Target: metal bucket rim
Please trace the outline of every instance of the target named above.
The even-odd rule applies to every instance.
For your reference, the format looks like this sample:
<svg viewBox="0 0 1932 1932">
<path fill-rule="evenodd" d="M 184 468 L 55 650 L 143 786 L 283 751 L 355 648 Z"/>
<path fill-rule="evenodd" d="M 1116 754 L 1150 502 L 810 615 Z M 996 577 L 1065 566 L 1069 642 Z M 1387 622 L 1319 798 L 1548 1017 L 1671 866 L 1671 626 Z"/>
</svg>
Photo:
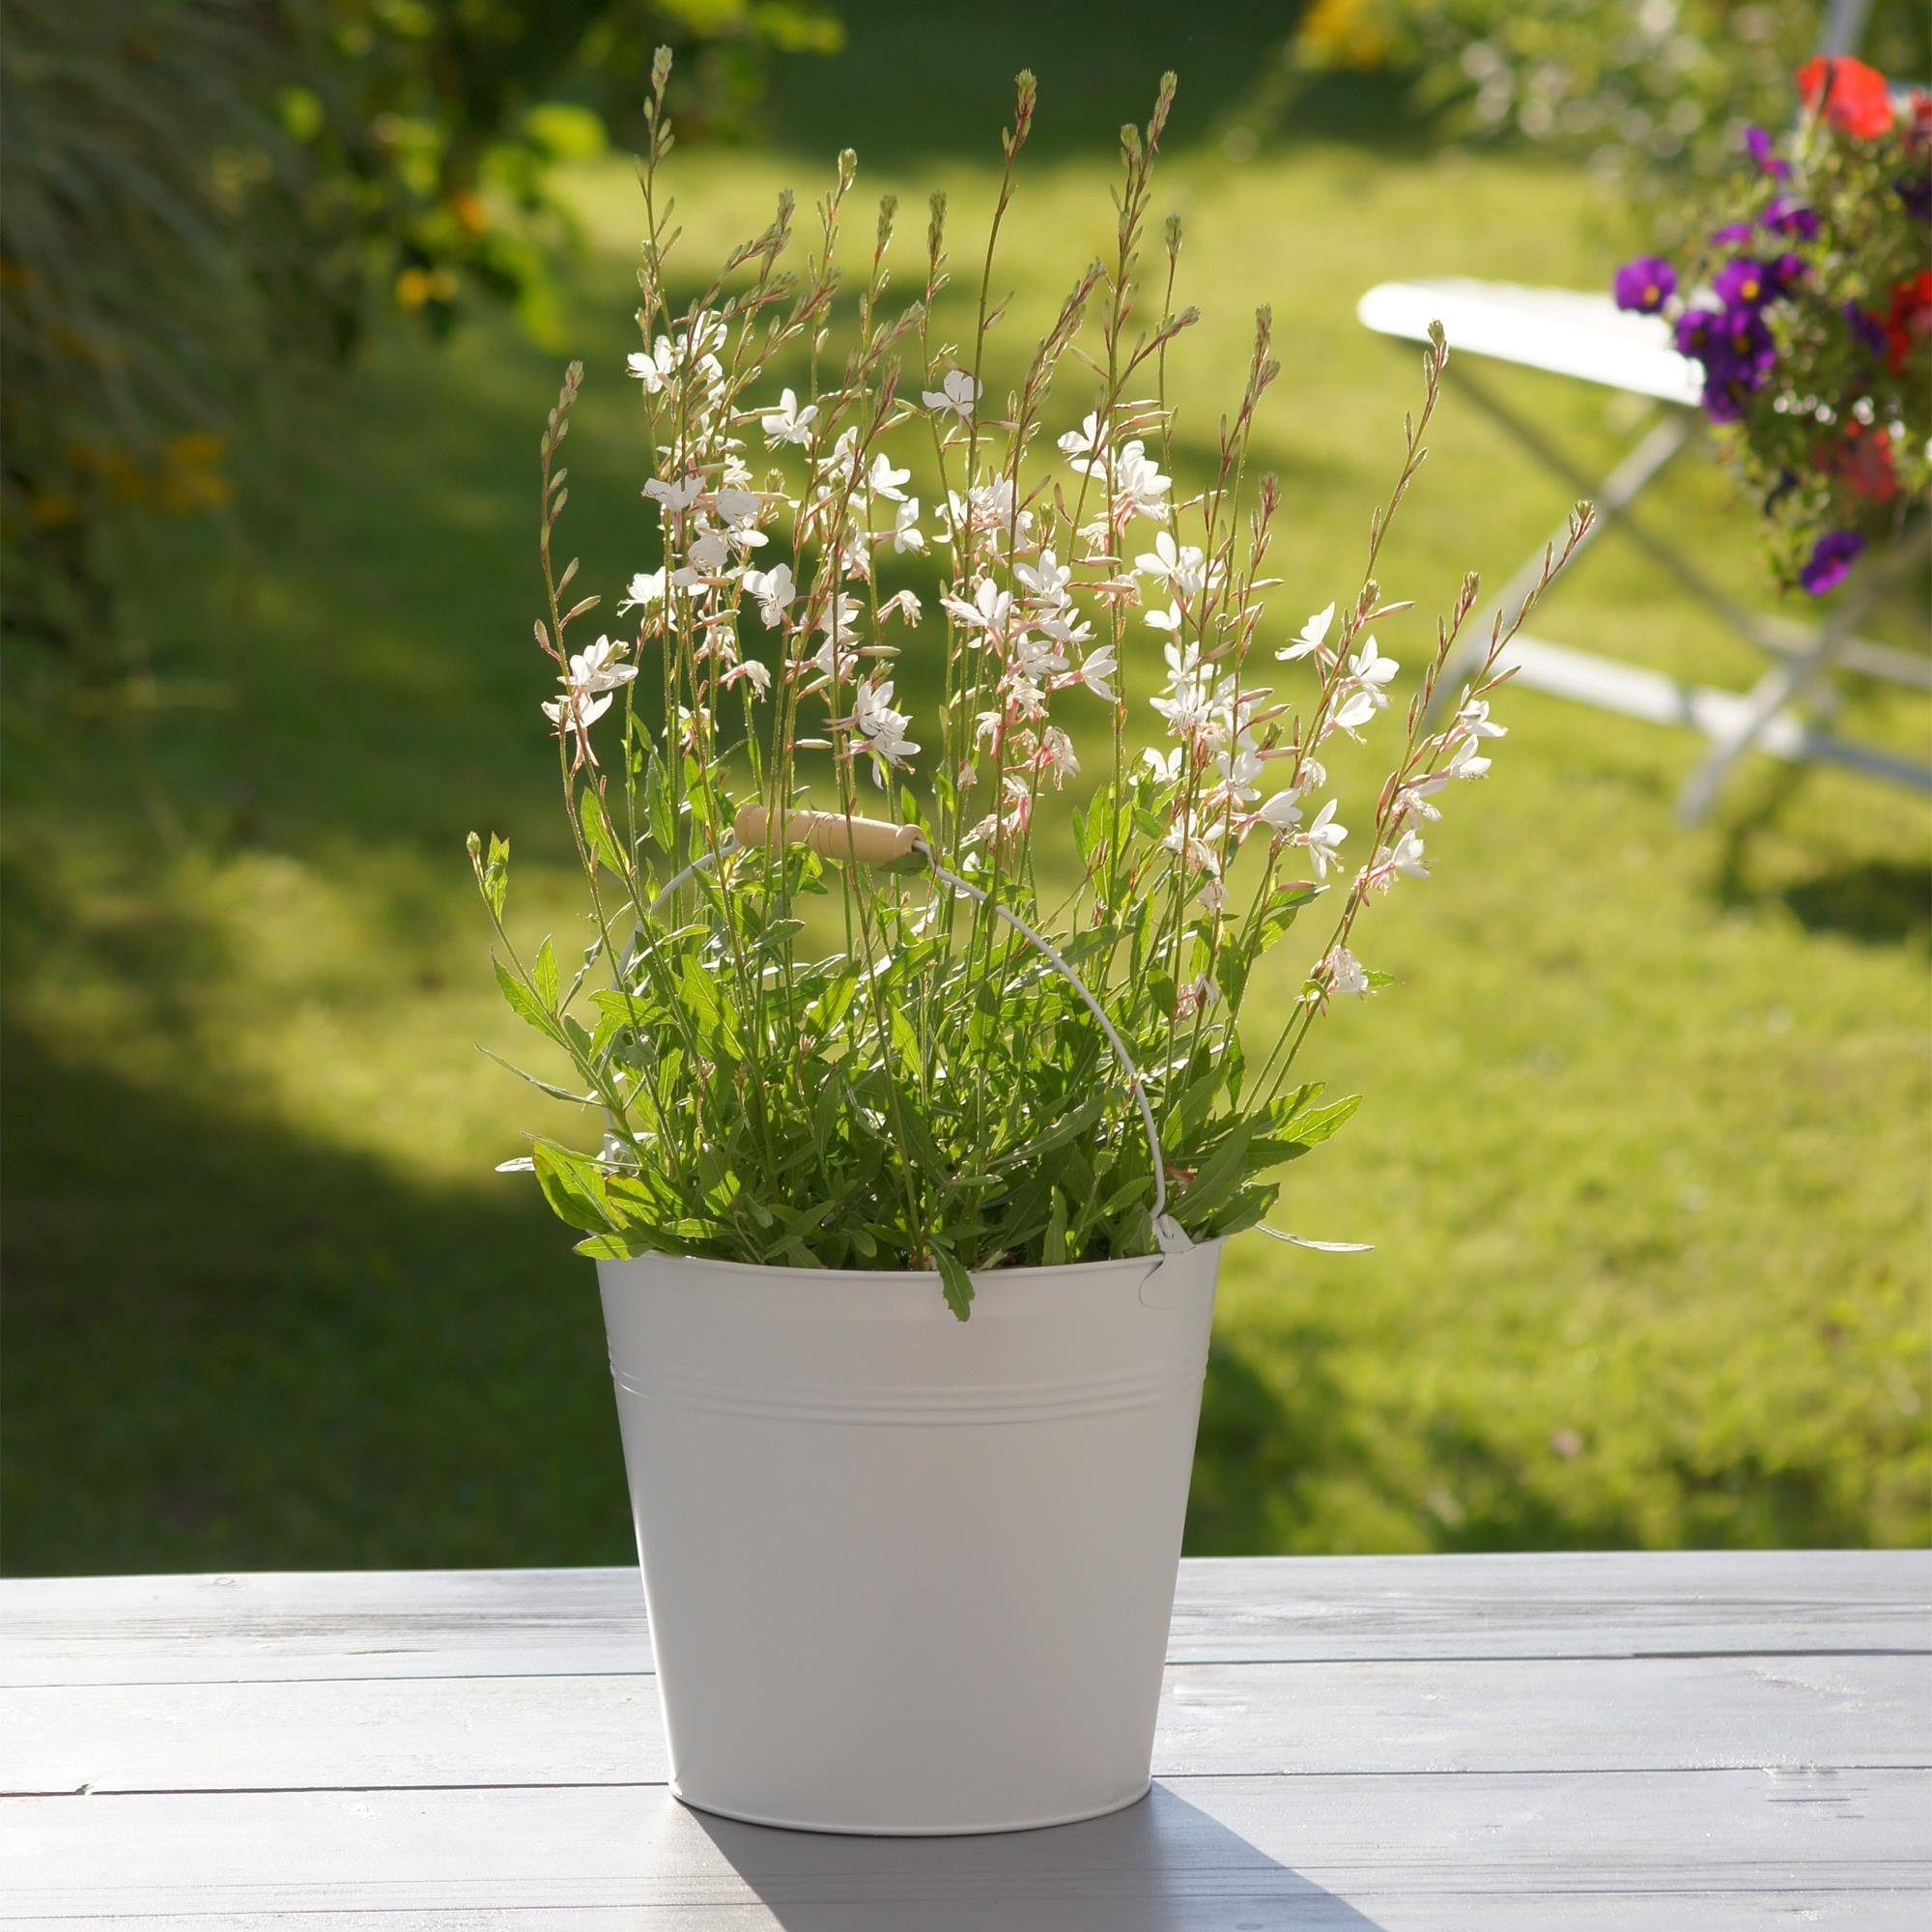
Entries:
<svg viewBox="0 0 1932 1932">
<path fill-rule="evenodd" d="M 779 1277 L 843 1283 L 889 1282 L 933 1288 L 943 1281 L 937 1270 L 835 1267 L 791 1264 L 781 1262 L 752 1264 L 661 1251 L 615 1261 L 599 1262 L 599 1270 L 615 1273 L 654 1263 L 666 1263 L 723 1275 L 767 1279 Z M 1040 1277 L 1073 1275 L 1088 1280 L 1131 1270 L 1143 1274 L 1166 1262 L 1184 1262 L 1196 1256 L 1217 1259 L 1228 1236 L 1202 1240 L 1183 1255 L 1151 1254 L 1075 1263 L 976 1269 L 969 1271 L 976 1284 L 1037 1282 Z"/>
</svg>

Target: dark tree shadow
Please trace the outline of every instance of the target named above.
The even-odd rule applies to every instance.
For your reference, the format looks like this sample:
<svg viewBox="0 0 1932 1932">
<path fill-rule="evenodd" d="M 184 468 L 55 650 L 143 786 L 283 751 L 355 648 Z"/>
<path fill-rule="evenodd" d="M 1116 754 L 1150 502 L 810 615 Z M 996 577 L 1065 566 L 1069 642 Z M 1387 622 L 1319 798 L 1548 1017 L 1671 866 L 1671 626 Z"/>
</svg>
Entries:
<svg viewBox="0 0 1932 1932">
<path fill-rule="evenodd" d="M 1871 945 L 1932 944 L 1932 876 L 1923 865 L 1885 859 L 1849 857 L 1794 878 L 1763 880 L 1761 855 L 1764 839 L 1802 809 L 1812 774 L 1807 768 L 1776 766 L 1742 781 L 1724 808 L 1722 838 L 1713 875 L 1714 890 L 1723 905 L 1754 910 L 1781 904 L 1809 930 L 1834 932 Z"/>
<path fill-rule="evenodd" d="M 1182 1779 L 1199 1804 L 1159 1780 L 1145 1801 L 1097 1820 L 1038 1831 L 966 1837 L 868 1837 L 791 1832 L 737 1823 L 692 1810 L 685 1813 L 787 1932 L 980 1932 L 983 1927 L 1053 1927 L 1055 1932 L 1176 1932 L 1211 1923 L 1232 1932 L 1375 1932 L 1378 1923 L 1334 1893 L 1273 1859 L 1203 1806 L 1215 1802 L 1208 1789 L 1236 1780 Z"/>
<path fill-rule="evenodd" d="M 1308 84 L 1291 71 L 1286 55 L 1302 12 L 1301 5 L 1227 4 L 1178 9 L 1152 0 L 1088 0 L 1043 8 L 1024 0 L 986 0 L 948 37 L 925 10 L 876 0 L 841 0 L 846 47 L 831 59 L 786 62 L 775 75 L 772 141 L 801 153 L 825 155 L 856 144 L 863 164 L 895 167 L 951 155 L 999 164 L 998 133 L 1013 109 L 1013 76 L 1024 67 L 1037 74 L 1041 105 L 1030 143 L 1029 161 L 1108 153 L 1122 122 L 1146 123 L 1162 71 L 1177 72 L 1180 90 L 1163 150 L 1179 156 L 1207 146 L 1233 161 L 1264 146 L 1309 140 L 1373 143 L 1378 153 L 1416 152 L 1432 144 L 1435 131 L 1409 102 L 1406 76 L 1336 73 Z"/>
<path fill-rule="evenodd" d="M 435 1190 L 276 1123 L 243 1095 L 220 1115 L 131 1086 L 99 1061 L 69 1062 L 18 1028 L 5 1038 L 5 1347 L 0 1361 L 6 1571 L 14 1574 L 89 1574 L 250 1568 L 356 1568 L 627 1562 L 634 1552 L 593 1273 L 526 1184 Z M 131 1168 L 150 1178 L 123 1197 L 113 1178 Z"/>
</svg>

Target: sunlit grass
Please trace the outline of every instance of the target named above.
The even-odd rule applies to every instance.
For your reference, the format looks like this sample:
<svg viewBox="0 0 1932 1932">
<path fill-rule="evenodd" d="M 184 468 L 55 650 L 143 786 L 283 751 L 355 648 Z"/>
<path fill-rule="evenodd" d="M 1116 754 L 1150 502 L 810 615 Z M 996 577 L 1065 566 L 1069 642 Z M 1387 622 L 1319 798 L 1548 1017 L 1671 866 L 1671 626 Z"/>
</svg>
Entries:
<svg viewBox="0 0 1932 1932">
<path fill-rule="evenodd" d="M 162 684 L 213 680 L 227 704 L 102 722 L 42 697 L 11 707 L 8 846 L 7 1563 L 14 1569 L 616 1559 L 626 1535 L 590 1282 L 525 1184 L 491 1175 L 543 1107 L 469 1045 L 526 1051 L 492 989 L 461 839 L 472 825 L 513 838 L 515 929 L 575 931 L 576 893 L 539 731 L 530 543 L 535 440 L 556 362 L 488 323 L 438 355 L 398 335 L 261 470 L 282 526 L 240 581 L 192 537 L 156 551 L 142 614 Z M 1670 805 L 1695 742 L 1520 695 L 1495 772 L 1429 840 L 1438 875 L 1376 913 L 1358 950 L 1402 983 L 1329 1024 L 1310 1069 L 1368 1101 L 1344 1137 L 1296 1171 L 1276 1219 L 1305 1235 L 1373 1240 L 1372 1256 L 1323 1260 L 1250 1238 L 1230 1251 L 1190 1538 L 1203 1550 L 1915 1541 L 1927 1533 L 1925 806 L 1833 775 L 1747 765 L 1711 828 L 1678 832 Z M 1261 442 L 1289 493 L 1277 560 L 1293 618 L 1354 585 L 1370 504 L 1393 473 L 1415 361 L 1353 324 L 1354 298 L 1377 278 L 1449 271 L 1589 285 L 1615 244 L 1572 173 L 1339 143 L 1268 146 L 1236 165 L 1216 141 L 1179 154 L 1165 194 L 1187 220 L 1186 294 L 1207 315 L 1174 370 L 1182 446 L 1196 466 L 1244 361 L 1255 300 L 1270 300 L 1286 372 Z M 1384 647 L 1412 659 L 1465 565 L 1498 578 L 1559 519 L 1567 498 L 1454 394 L 1454 368 L 1431 460 L 1380 574 L 1422 609 L 1381 631 Z M 624 379 L 634 186 L 615 164 L 579 184 L 590 247 L 574 278 L 570 316 L 592 375 L 571 453 L 571 544 L 606 593 L 647 559 Z M 1546 635 L 1742 686 L 1760 668 L 1634 554 L 1605 542 L 1540 621 Z M 1020 343 L 1106 232 L 1105 168 L 1049 151 L 1027 184 L 1002 271 Z M 762 222 L 779 185 L 816 189 L 804 141 L 794 153 L 677 156 L 691 257 Z M 1653 499 L 1734 591 L 1760 591 L 1749 533 L 1714 471 L 1688 465 Z M 928 185 L 952 189 L 956 259 L 973 256 L 991 175 L 899 159 L 861 186 L 897 190 L 910 288 Z M 1529 377 L 1507 386 L 1599 470 L 1634 425 L 1616 399 Z M 1858 711 L 1922 750 L 1924 707 L 1857 693 Z M 1308 963 L 1290 944 L 1277 988 Z"/>
</svg>

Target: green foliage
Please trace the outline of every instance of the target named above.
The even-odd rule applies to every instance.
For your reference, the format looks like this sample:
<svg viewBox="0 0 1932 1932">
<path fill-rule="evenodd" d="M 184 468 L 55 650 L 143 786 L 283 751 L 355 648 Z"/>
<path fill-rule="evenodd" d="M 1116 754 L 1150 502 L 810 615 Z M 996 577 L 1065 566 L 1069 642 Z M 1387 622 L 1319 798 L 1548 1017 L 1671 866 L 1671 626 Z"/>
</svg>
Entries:
<svg viewBox="0 0 1932 1932">
<path fill-rule="evenodd" d="M 572 650 L 569 631 L 599 600 L 565 605 L 580 566 L 554 557 L 582 365 L 571 365 L 541 440 L 539 546 L 547 602 L 534 635 L 558 682 L 545 705 L 599 950 L 615 973 L 571 1010 L 548 939 L 526 970 L 503 928 L 501 848 L 469 851 L 503 951 L 495 970 L 512 1009 L 564 1051 L 609 1123 L 596 1153 L 538 1142 L 533 1163 L 546 1199 L 597 1258 L 666 1251 L 759 1264 L 939 1270 L 949 1305 L 965 1320 L 973 1269 L 1154 1253 L 1170 1217 L 1198 1242 L 1256 1226 L 1276 1197 L 1275 1172 L 1326 1141 L 1355 1110 L 1288 1077 L 1317 1015 L 1372 988 L 1347 941 L 1370 899 L 1425 871 L 1421 835 L 1450 783 L 1486 773 L 1498 659 L 1514 631 L 1497 626 L 1446 730 L 1424 733 L 1427 701 L 1478 594 L 1464 579 L 1364 829 L 1369 856 L 1325 908 L 1326 944 L 1264 1042 L 1244 1041 L 1241 1011 L 1252 978 L 1319 900 L 1348 829 L 1296 802 L 1328 784 L 1319 747 L 1359 736 L 1390 703 L 1371 622 L 1400 611 L 1372 575 L 1392 518 L 1421 465 L 1447 353 L 1436 328 L 1389 501 L 1372 516 L 1367 567 L 1333 640 L 1334 602 L 1277 653 L 1310 688 L 1277 696 L 1259 653 L 1279 480 L 1247 468 L 1259 403 L 1276 376 L 1269 310 L 1259 310 L 1239 407 L 1221 422 L 1212 485 L 1184 505 L 1146 449 L 1175 446 L 1164 392 L 1166 351 L 1199 317 L 1172 305 L 1180 227 L 1169 222 L 1160 307 L 1140 275 L 1153 165 L 1177 83 L 1165 75 L 1148 127 L 1122 131 L 1114 257 L 1080 275 L 1002 406 L 981 384 L 997 243 L 1037 99 L 1022 71 L 970 339 L 945 340 L 943 203 L 927 234 L 923 297 L 895 316 L 885 305 L 895 202 L 883 201 L 848 351 L 833 351 L 838 217 L 855 167 L 843 154 L 803 271 L 787 269 L 793 198 L 675 315 L 665 292 L 675 233 L 661 188 L 669 51 L 660 50 L 649 102 L 637 354 L 663 566 L 632 580 L 635 631 Z M 951 505 L 942 542 L 943 698 L 927 778 L 891 676 L 896 622 L 920 617 L 878 581 L 902 551 L 924 554 L 913 468 L 927 500 Z M 1078 760 L 1054 700 L 1111 726 L 1107 778 L 1068 825 L 1079 881 L 1057 907 L 1040 895 L 1035 837 Z M 1085 365 L 1094 404 L 1057 441 L 1077 479 L 1069 488 L 1031 468 L 1056 372 Z M 1136 758 L 1116 680 L 1148 696 L 1147 630 L 1169 637 L 1153 704 L 1174 746 Z M 910 872 L 824 865 L 904 823 L 921 834 Z M 895 819 L 883 828 L 859 814 L 856 775 L 867 762 Z M 836 898 L 844 946 L 823 952 L 807 913 Z M 836 809 L 788 828 L 813 779 L 836 790 Z M 800 390 L 771 385 L 809 348 Z"/>
<path fill-rule="evenodd" d="M 533 336 L 556 336 L 554 263 L 574 231 L 554 185 L 560 164 L 593 158 L 635 128 L 642 49 L 668 35 L 696 55 L 682 106 L 700 132 L 740 133 L 753 122 L 773 53 L 836 49 L 837 20 L 808 0 L 767 6 L 737 0 L 473 0 L 444 7 L 412 0 L 189 0 L 158 12 L 145 0 L 16 0 L 0 40 L 0 335 L 7 366 L 0 406 L 3 600 L 9 633 L 58 641 L 98 671 L 121 671 L 129 658 L 117 535 L 127 525 L 251 509 L 235 453 L 295 390 L 349 355 L 374 316 L 397 306 L 440 335 L 474 298 L 512 301 Z"/>
</svg>

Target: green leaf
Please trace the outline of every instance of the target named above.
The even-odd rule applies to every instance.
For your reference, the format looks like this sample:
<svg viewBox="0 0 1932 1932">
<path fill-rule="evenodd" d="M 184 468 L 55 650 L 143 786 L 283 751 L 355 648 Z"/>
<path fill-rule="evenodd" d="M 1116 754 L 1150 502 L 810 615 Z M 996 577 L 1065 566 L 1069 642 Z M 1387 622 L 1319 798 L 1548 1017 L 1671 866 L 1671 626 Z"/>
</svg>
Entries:
<svg viewBox="0 0 1932 1932">
<path fill-rule="evenodd" d="M 494 1062 L 552 1097 L 575 1105 L 589 1105 L 595 1102 L 596 1095 L 574 1093 L 543 1079 L 515 1065 L 490 1048 L 479 1043 L 479 1050 Z"/>
<path fill-rule="evenodd" d="M 536 994 L 547 1013 L 554 1015 L 557 1009 L 560 986 L 559 971 L 551 939 L 547 936 L 541 943 L 533 964 L 532 982 Z"/>
<path fill-rule="evenodd" d="M 1042 1264 L 1050 1266 L 1063 1264 L 1066 1259 L 1067 1204 L 1065 1195 L 1056 1189 L 1053 1195 L 1047 1226 L 1042 1240 Z"/>
<path fill-rule="evenodd" d="M 963 1322 L 968 1320 L 974 1296 L 974 1286 L 969 1272 L 950 1248 L 934 1242 L 934 1254 L 947 1304 L 957 1320 Z"/>
<path fill-rule="evenodd" d="M 540 1186 L 554 1212 L 568 1225 L 598 1235 L 612 1229 L 612 1217 L 605 1207 L 601 1173 L 587 1158 L 548 1140 L 535 1142 L 531 1158 Z"/>
<path fill-rule="evenodd" d="M 476 866 L 479 889 L 495 919 L 500 923 L 506 899 L 509 848 L 507 842 L 494 834 L 490 838 L 487 860 L 479 864 L 477 858 L 479 842 L 473 832 L 469 839 L 472 862 Z"/>
<path fill-rule="evenodd" d="M 1192 1220 L 1212 1213 L 1222 1201 L 1234 1193 L 1251 1163 L 1249 1151 L 1254 1130 L 1251 1122 L 1236 1122 L 1216 1146 L 1180 1195 L 1179 1208 Z"/>
<path fill-rule="evenodd" d="M 529 989 L 492 954 L 492 962 L 498 985 L 506 1002 L 516 1013 L 554 1042 L 561 1043 L 556 1024 Z"/>
<path fill-rule="evenodd" d="M 585 785 L 579 795 L 579 815 L 585 842 L 595 860 L 620 878 L 627 877 L 627 870 L 612 828 L 601 798 L 593 787 Z"/>
</svg>

